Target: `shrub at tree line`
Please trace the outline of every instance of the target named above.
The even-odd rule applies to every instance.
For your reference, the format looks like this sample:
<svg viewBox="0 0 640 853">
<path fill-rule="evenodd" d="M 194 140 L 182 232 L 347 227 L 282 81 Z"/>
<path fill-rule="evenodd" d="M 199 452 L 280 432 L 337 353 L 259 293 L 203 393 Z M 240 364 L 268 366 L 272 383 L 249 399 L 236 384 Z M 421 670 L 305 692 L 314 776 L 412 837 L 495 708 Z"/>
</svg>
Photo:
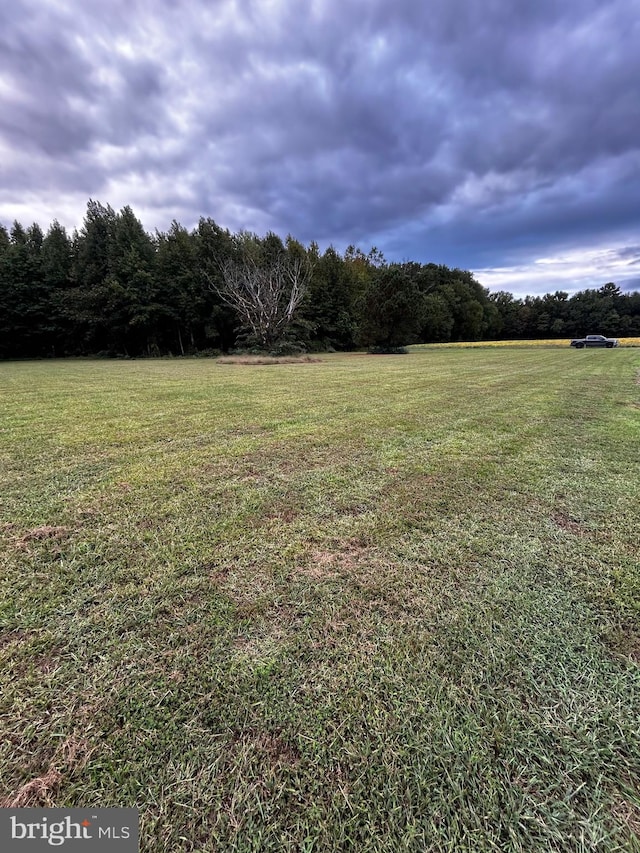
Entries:
<svg viewBox="0 0 640 853">
<path fill-rule="evenodd" d="M 640 293 L 622 293 L 613 282 L 569 296 L 563 292 L 519 299 L 506 292 L 490 293 L 467 271 L 429 263 L 388 263 L 374 247 L 367 255 L 351 245 L 342 256 L 332 246 L 321 254 L 315 242 L 306 247 L 289 236 L 284 242 L 272 232 L 262 238 L 246 232 L 234 234 L 204 217 L 191 232 L 174 220 L 168 231 L 149 236 L 129 206 L 116 213 L 112 208 L 90 200 L 82 227 L 71 235 L 55 220 L 45 235 L 36 223 L 26 229 L 16 221 L 10 231 L 0 225 L 0 358 L 89 355 L 136 356 L 201 354 L 243 347 L 284 353 L 370 347 L 372 351 L 395 352 L 408 343 L 570 337 L 592 332 L 618 336 L 640 336 Z"/>
</svg>

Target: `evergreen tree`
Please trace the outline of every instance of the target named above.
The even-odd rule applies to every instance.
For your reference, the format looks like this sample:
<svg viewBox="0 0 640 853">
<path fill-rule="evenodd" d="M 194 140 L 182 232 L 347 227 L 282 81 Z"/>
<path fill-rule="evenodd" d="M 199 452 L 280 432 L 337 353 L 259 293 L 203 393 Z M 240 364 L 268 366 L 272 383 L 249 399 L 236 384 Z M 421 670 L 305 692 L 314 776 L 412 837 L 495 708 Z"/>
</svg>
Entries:
<svg viewBox="0 0 640 853">
<path fill-rule="evenodd" d="M 349 349 L 360 344 L 392 349 L 410 341 L 473 340 L 495 338 L 575 337 L 594 332 L 616 337 L 640 335 L 640 293 L 625 293 L 612 281 L 569 297 L 564 291 L 516 299 L 508 292 L 490 293 L 467 271 L 429 263 L 388 264 L 375 246 L 368 253 L 349 245 L 343 257 L 331 246 L 322 254 L 314 242 L 307 249 L 290 235 L 284 241 L 272 231 L 263 237 L 246 232 L 234 234 L 203 217 L 191 233 L 174 220 L 168 232 L 149 236 L 129 206 L 117 213 L 109 206 L 90 199 L 81 229 L 71 238 L 56 220 L 44 235 L 37 223 L 26 229 L 16 220 L 10 231 L 0 225 L 0 358 L 103 353 L 126 354 L 193 353 L 213 348 L 227 350 L 250 331 L 261 346 L 301 344 L 315 349 Z M 228 297 L 229 273 L 240 288 L 257 288 L 253 314 Z M 299 287 L 290 274 L 304 271 L 305 286 Z M 269 320 L 263 329 L 260 312 Z"/>
<path fill-rule="evenodd" d="M 10 233 L 9 245 L 5 247 L 3 268 L 4 316 L 2 322 L 4 327 L 3 348 L 8 357 L 37 357 L 45 354 L 42 350 L 43 337 L 42 324 L 45 312 L 41 273 L 40 254 L 42 243 L 42 231 L 36 223 L 26 230 L 15 220 Z"/>
<path fill-rule="evenodd" d="M 47 348 L 51 355 L 59 356 L 75 352 L 74 333 L 74 320 L 68 298 L 69 291 L 73 287 L 72 268 L 73 264 L 72 243 L 66 231 L 55 219 L 43 240 L 41 254 L 41 263 L 42 277 L 47 300 L 47 317 L 45 328 L 47 339 Z"/>
<path fill-rule="evenodd" d="M 162 295 L 163 309 L 159 332 L 161 344 L 164 351 L 176 352 L 182 355 L 196 350 L 196 334 L 204 314 L 203 305 L 206 300 L 206 292 L 200 281 L 196 239 L 174 219 L 168 232 L 157 234 L 157 282 Z"/>
<path fill-rule="evenodd" d="M 311 345 L 320 349 L 352 349 L 355 345 L 355 329 L 354 280 L 352 271 L 332 246 L 320 257 L 316 246 L 311 245 L 309 252 L 313 266 L 313 270 L 308 292 L 302 310 L 302 316 L 308 324 L 307 329 Z"/>
<path fill-rule="evenodd" d="M 13 326 L 14 320 L 12 302 L 12 292 L 13 288 L 10 258 L 11 244 L 9 234 L 6 228 L 0 223 L 0 358 L 6 358 L 11 357 L 12 353 L 11 349 L 12 345 Z"/>
<path fill-rule="evenodd" d="M 235 346 L 238 327 L 238 321 L 233 309 L 224 302 L 218 293 L 223 284 L 222 269 L 229 259 L 235 256 L 235 239 L 227 229 L 223 229 L 211 218 L 200 218 L 195 234 L 199 276 L 199 295 L 200 307 L 194 346 L 201 347 L 215 347 L 225 351 Z"/>
<path fill-rule="evenodd" d="M 389 352 L 396 350 L 404 345 L 416 342 L 424 320 L 424 297 L 416 283 L 400 265 L 392 265 L 378 270 L 365 291 L 360 302 L 358 333 L 358 340 L 363 345 Z"/>
</svg>

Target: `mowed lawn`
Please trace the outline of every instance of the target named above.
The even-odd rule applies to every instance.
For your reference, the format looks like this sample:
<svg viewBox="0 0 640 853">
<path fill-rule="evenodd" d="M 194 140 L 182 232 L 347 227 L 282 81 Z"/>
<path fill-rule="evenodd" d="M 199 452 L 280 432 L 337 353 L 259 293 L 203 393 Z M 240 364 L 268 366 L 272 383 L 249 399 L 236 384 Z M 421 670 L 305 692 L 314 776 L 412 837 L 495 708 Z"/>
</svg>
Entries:
<svg viewBox="0 0 640 853">
<path fill-rule="evenodd" d="M 328 355 L 318 363 L 263 365 L 220 364 L 213 360 L 81 361 L 0 364 L 0 799 L 3 805 L 137 806 L 141 814 L 142 851 L 611 851 L 640 849 L 640 350 L 501 349 L 421 349 L 404 356 Z"/>
</svg>

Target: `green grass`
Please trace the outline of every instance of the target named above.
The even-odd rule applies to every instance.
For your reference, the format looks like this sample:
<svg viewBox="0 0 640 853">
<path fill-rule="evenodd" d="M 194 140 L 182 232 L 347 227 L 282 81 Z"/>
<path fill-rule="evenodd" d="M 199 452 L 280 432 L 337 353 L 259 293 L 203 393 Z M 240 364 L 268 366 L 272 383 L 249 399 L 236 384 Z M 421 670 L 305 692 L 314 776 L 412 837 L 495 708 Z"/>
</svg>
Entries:
<svg viewBox="0 0 640 853">
<path fill-rule="evenodd" d="M 402 357 L 327 356 L 320 363 L 246 365 L 200 360 L 0 364 L 0 672 L 0 798 L 5 805 L 136 806 L 141 810 L 142 851 L 619 851 L 640 849 L 640 563 L 640 355 L 632 349 L 577 352 L 555 348 L 423 349 Z"/>
</svg>

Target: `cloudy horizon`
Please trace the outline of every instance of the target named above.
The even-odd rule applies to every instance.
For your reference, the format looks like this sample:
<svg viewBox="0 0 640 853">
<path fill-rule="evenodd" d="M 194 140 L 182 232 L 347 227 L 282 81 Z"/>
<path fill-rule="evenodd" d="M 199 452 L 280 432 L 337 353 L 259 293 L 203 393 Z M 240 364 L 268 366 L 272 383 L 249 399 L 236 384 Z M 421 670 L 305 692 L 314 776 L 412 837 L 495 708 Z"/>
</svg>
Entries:
<svg viewBox="0 0 640 853">
<path fill-rule="evenodd" d="M 435 262 L 472 270 L 483 286 L 520 295 L 596 287 L 613 280 L 624 290 L 640 290 L 640 0 L 513 3 L 442 0 L 422 5 L 409 0 L 308 0 L 220 0 L 214 3 L 135 0 L 86 5 L 73 0 L 21 0 L 0 10 L 0 222 L 49 225 L 55 218 L 70 229 L 81 225 L 89 197 L 119 209 L 129 204 L 148 230 L 167 230 L 174 218 L 191 229 L 203 215 L 230 229 L 291 234 L 306 244 L 377 246 L 390 261 Z"/>
</svg>

